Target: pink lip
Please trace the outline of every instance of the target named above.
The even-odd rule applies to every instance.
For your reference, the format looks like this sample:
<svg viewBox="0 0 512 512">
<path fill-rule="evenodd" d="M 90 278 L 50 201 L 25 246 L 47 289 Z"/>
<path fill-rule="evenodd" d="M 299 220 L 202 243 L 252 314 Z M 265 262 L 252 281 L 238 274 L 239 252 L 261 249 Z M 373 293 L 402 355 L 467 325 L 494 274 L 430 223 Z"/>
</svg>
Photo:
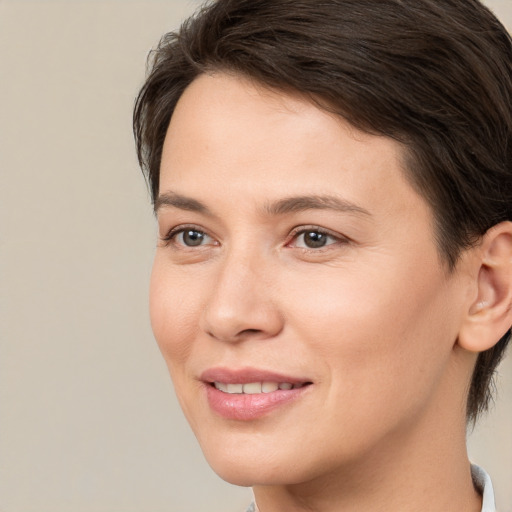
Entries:
<svg viewBox="0 0 512 512">
<path fill-rule="evenodd" d="M 311 386 L 304 386 L 300 388 L 287 390 L 279 390 L 268 393 L 248 394 L 234 394 L 226 393 L 215 388 L 212 382 L 219 382 L 233 384 L 240 384 L 256 382 L 272 382 L 297 384 L 304 383 L 312 383 L 308 380 L 267 371 L 249 368 L 239 369 L 211 368 L 201 374 L 209 406 L 217 414 L 227 419 L 246 421 L 254 420 L 267 415 L 279 407 L 289 404 L 302 396 L 309 390 Z"/>
<path fill-rule="evenodd" d="M 308 378 L 299 378 L 286 375 L 269 371 L 250 368 L 229 369 L 229 368 L 218 367 L 216 368 L 211 368 L 203 372 L 200 376 L 200 380 L 211 383 L 218 382 L 240 384 L 255 382 L 286 382 L 294 384 L 312 382 Z"/>
</svg>

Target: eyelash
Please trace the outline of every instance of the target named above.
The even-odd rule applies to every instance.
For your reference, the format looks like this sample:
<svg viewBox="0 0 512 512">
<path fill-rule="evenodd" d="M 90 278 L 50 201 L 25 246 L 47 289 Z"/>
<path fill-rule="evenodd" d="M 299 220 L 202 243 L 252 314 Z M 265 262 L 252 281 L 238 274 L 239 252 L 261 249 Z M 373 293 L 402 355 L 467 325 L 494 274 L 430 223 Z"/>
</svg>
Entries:
<svg viewBox="0 0 512 512">
<path fill-rule="evenodd" d="M 290 242 L 287 242 L 287 247 L 292 242 L 297 240 L 301 235 L 309 233 L 317 233 L 334 241 L 327 244 L 316 248 L 304 247 L 295 247 L 305 252 L 312 252 L 317 253 L 329 250 L 330 246 L 342 245 L 348 243 L 349 239 L 345 237 L 318 226 L 310 225 L 312 226 L 302 226 L 293 230 L 290 235 Z"/>
<path fill-rule="evenodd" d="M 181 244 L 177 244 L 175 239 L 178 235 L 187 231 L 191 231 L 196 232 L 211 238 L 205 231 L 197 226 L 193 225 L 181 225 L 173 228 L 163 237 L 161 239 L 163 243 L 167 246 L 171 244 L 179 245 L 177 246 L 181 247 L 190 248 L 194 249 L 194 246 L 188 246 Z M 200 248 L 201 246 L 195 246 Z"/>
<path fill-rule="evenodd" d="M 304 252 L 313 252 L 318 253 L 327 250 L 332 245 L 346 244 L 351 241 L 347 238 L 339 235 L 318 226 L 301 226 L 292 230 L 289 236 L 289 241 L 286 242 L 285 246 L 290 246 L 291 243 L 307 233 L 316 233 L 326 237 L 335 241 L 316 248 L 300 247 L 294 247 Z M 198 226 L 192 225 L 181 225 L 173 228 L 161 239 L 165 246 L 174 245 L 181 249 L 194 249 L 204 247 L 203 243 L 197 246 L 189 246 L 176 242 L 176 236 L 187 231 L 193 231 L 210 238 L 214 239 Z"/>
</svg>

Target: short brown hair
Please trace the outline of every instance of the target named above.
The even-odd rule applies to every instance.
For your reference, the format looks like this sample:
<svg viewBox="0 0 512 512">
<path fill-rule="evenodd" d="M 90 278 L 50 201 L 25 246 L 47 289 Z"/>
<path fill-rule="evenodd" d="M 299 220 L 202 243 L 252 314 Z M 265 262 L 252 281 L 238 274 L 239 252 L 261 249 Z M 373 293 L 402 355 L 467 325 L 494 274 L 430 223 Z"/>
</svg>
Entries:
<svg viewBox="0 0 512 512">
<path fill-rule="evenodd" d="M 137 98 L 134 113 L 134 130 L 139 160 L 149 182 L 153 200 L 158 196 L 160 159 L 168 126 L 178 99 L 189 84 L 200 74 L 222 70 L 247 76 L 270 88 L 297 91 L 323 107 L 332 110 L 363 131 L 392 137 L 403 144 L 407 153 L 407 176 L 413 186 L 430 204 L 436 220 L 435 234 L 440 253 L 450 270 L 454 268 L 461 252 L 475 244 L 491 226 L 512 218 L 512 48 L 510 36 L 493 14 L 477 0 L 229 0 L 217 0 L 206 5 L 194 16 L 185 21 L 179 31 L 166 34 L 150 57 L 149 75 Z M 510 338 L 510 330 L 495 346 L 479 355 L 468 394 L 467 415 L 469 420 L 475 420 L 479 412 L 486 409 L 491 395 L 492 377 Z"/>
</svg>

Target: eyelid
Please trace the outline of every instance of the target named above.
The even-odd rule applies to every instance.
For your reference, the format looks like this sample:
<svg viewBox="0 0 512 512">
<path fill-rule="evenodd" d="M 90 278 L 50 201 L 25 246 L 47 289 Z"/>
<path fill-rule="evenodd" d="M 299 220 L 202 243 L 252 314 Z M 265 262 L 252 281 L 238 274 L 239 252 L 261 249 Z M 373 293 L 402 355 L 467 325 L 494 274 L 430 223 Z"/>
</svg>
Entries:
<svg viewBox="0 0 512 512">
<path fill-rule="evenodd" d="M 295 247 L 305 251 L 320 252 L 323 250 L 327 250 L 333 245 L 349 243 L 351 240 L 347 237 L 331 230 L 317 225 L 303 225 L 293 228 L 289 235 L 285 246 L 289 246 L 301 235 L 308 232 L 317 232 L 335 240 L 335 242 L 319 248 Z M 200 247 L 215 245 L 220 245 L 213 235 L 209 234 L 207 230 L 198 225 L 192 224 L 180 224 L 169 229 L 166 235 L 160 237 L 160 239 L 166 246 L 173 243 L 177 235 L 187 230 L 198 231 L 211 239 L 216 243 L 212 244 L 205 244 L 194 247 L 181 244 L 174 244 L 181 248 L 190 249 L 196 249 Z"/>
<path fill-rule="evenodd" d="M 196 231 L 203 234 L 213 240 L 217 240 L 213 236 L 208 233 L 205 229 L 197 225 L 191 224 L 181 224 L 170 228 L 165 236 L 160 237 L 160 240 L 167 246 L 175 242 L 175 239 L 177 235 L 187 230 Z M 212 245 L 210 244 L 206 244 L 193 247 L 193 246 L 188 247 L 185 245 L 179 244 L 175 244 L 182 248 L 192 249 L 196 249 L 205 245 Z"/>
<path fill-rule="evenodd" d="M 331 230 L 315 225 L 305 225 L 296 227 L 292 230 L 289 236 L 289 241 L 285 244 L 288 246 L 301 235 L 308 232 L 317 232 L 324 235 L 328 236 L 336 241 L 335 243 L 328 244 L 322 247 L 318 248 L 296 247 L 299 249 L 306 251 L 316 252 L 320 252 L 323 250 L 328 250 L 330 246 L 335 245 L 338 243 L 345 244 L 350 242 L 351 240 L 347 237 Z"/>
</svg>

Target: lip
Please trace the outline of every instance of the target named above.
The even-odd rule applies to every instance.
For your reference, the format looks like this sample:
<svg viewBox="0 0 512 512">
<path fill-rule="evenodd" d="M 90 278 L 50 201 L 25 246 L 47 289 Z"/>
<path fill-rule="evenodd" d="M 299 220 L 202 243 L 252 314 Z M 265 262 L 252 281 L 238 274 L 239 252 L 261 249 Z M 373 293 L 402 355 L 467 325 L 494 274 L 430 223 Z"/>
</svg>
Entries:
<svg viewBox="0 0 512 512">
<path fill-rule="evenodd" d="M 300 378 L 264 370 L 249 368 L 234 369 L 222 368 L 211 368 L 201 374 L 200 379 L 203 382 L 207 400 L 210 407 L 215 413 L 226 419 L 242 421 L 249 421 L 258 419 L 268 415 L 277 409 L 292 403 L 308 392 L 311 387 L 311 380 L 306 378 Z M 272 382 L 298 384 L 308 383 L 305 386 L 288 390 L 278 390 L 267 393 L 249 394 L 234 394 L 226 393 L 217 389 L 213 386 L 213 382 L 221 382 L 229 384 L 243 384 L 255 382 Z"/>
<path fill-rule="evenodd" d="M 261 381 L 280 382 L 287 382 L 295 384 L 311 382 L 311 379 L 291 376 L 266 370 L 251 368 L 241 368 L 235 369 L 220 367 L 211 368 L 203 372 L 200 376 L 200 380 L 207 383 L 222 382 L 236 384 L 242 384 Z"/>
</svg>

